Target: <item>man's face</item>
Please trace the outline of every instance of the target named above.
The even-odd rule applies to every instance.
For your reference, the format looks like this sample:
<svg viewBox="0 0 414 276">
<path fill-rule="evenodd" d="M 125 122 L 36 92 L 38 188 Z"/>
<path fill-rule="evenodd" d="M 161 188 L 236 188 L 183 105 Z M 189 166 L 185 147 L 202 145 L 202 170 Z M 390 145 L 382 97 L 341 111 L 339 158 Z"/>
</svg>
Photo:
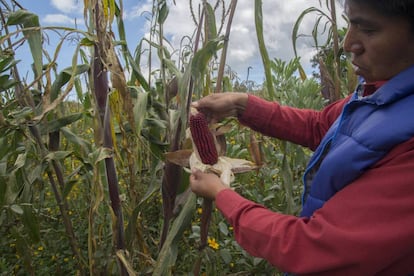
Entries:
<svg viewBox="0 0 414 276">
<path fill-rule="evenodd" d="M 346 6 L 345 11 L 350 23 L 344 43 L 344 49 L 352 54 L 352 62 L 355 67 L 357 75 L 362 76 L 368 82 L 383 80 L 388 80 L 403 70 L 414 64 L 414 35 L 412 31 L 411 26 L 407 20 L 395 17 L 386 17 L 374 11 L 365 5 L 356 4 L 352 1 L 346 1 Z"/>
</svg>

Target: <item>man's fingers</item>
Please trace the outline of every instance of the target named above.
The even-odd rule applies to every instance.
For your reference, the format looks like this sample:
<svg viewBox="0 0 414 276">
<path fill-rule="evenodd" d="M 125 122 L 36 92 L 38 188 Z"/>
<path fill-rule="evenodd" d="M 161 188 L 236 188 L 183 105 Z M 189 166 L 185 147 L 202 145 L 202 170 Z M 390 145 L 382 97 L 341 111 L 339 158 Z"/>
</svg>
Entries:
<svg viewBox="0 0 414 276">
<path fill-rule="evenodd" d="M 202 171 L 196 168 L 193 168 L 191 172 L 193 177 L 195 178 L 193 179 L 198 179 L 200 175 L 201 172 Z"/>
</svg>

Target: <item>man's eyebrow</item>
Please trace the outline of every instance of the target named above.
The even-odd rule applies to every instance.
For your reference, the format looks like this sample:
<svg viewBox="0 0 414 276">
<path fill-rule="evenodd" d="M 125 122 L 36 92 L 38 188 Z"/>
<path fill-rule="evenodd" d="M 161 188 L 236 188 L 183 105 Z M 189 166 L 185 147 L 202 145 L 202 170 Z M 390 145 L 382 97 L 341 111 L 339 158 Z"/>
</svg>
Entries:
<svg viewBox="0 0 414 276">
<path fill-rule="evenodd" d="M 363 18 L 364 17 L 353 17 L 355 18 L 346 17 L 348 22 L 352 24 L 364 25 L 365 26 L 376 26 L 378 25 L 377 22 Z"/>
</svg>

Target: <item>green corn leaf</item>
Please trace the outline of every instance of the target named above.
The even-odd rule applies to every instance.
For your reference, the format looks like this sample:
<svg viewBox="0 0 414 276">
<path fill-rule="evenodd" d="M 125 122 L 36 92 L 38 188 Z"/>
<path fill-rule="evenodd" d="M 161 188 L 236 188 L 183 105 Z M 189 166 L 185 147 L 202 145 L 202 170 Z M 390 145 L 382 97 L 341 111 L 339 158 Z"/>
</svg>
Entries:
<svg viewBox="0 0 414 276">
<path fill-rule="evenodd" d="M 82 74 L 88 71 L 90 67 L 88 64 L 80 64 L 82 65 L 78 65 L 75 67 L 69 67 L 61 71 L 58 75 L 56 79 L 52 84 L 50 98 L 51 96 L 51 101 L 53 101 L 57 98 L 62 87 L 74 76 Z"/>
<path fill-rule="evenodd" d="M 92 46 L 94 45 L 94 41 L 86 37 L 85 37 L 81 39 L 80 44 L 82 46 Z"/>
<path fill-rule="evenodd" d="M 105 16 L 109 22 L 109 24 L 112 24 L 113 20 L 115 16 L 115 1 L 113 0 L 104 0 L 103 3 L 103 12 Z"/>
<path fill-rule="evenodd" d="M 42 59 L 42 39 L 40 25 L 38 16 L 26 10 L 21 9 L 10 14 L 8 20 L 7 25 L 21 25 L 24 27 L 23 32 L 24 36 L 28 41 L 32 55 L 34 63 L 35 75 L 41 77 L 43 64 Z"/>
<path fill-rule="evenodd" d="M 182 74 L 178 68 L 177 67 L 174 61 L 170 59 L 164 59 L 164 61 L 163 62 L 167 69 L 172 72 L 172 75 L 179 77 L 182 75 Z"/>
<path fill-rule="evenodd" d="M 109 23 L 110 21 L 111 25 L 115 17 L 116 11 L 116 5 L 115 0 L 108 0 L 109 2 L 109 12 L 110 10 L 109 17 Z"/>
<path fill-rule="evenodd" d="M 100 147 L 89 155 L 90 159 L 90 163 L 96 165 L 94 166 L 98 166 L 100 162 L 107 158 L 111 158 L 113 155 L 113 151 L 107 148 L 101 147 Z"/>
<path fill-rule="evenodd" d="M 302 81 L 305 81 L 307 79 L 307 75 L 306 75 L 305 71 L 300 63 L 299 62 L 298 68 L 299 74 Z"/>
<path fill-rule="evenodd" d="M 147 111 L 148 99 L 149 93 L 138 93 L 137 96 L 134 106 L 133 112 L 134 114 L 136 126 L 136 133 L 141 133 L 144 121 L 147 116 L 148 109 Z"/>
<path fill-rule="evenodd" d="M 0 76 L 0 91 L 4 91 L 13 87 L 17 82 L 14 80 L 12 78 L 11 80 L 9 75 L 4 75 Z"/>
<path fill-rule="evenodd" d="M 103 10 L 103 13 L 106 19 L 110 18 L 109 17 L 108 12 L 109 9 L 108 6 L 108 2 L 112 0 L 104 0 L 102 1 L 103 7 L 102 6 Z"/>
<path fill-rule="evenodd" d="M 205 4 L 206 10 L 205 8 L 206 14 L 206 18 L 205 16 L 206 22 L 207 36 L 207 40 L 213 40 L 217 38 L 217 34 L 216 21 L 214 11 L 212 7 L 209 3 L 205 2 Z"/>
<path fill-rule="evenodd" d="M 19 169 L 24 167 L 26 162 L 27 155 L 27 151 L 26 153 L 22 153 L 18 155 L 14 164 L 13 171 L 17 171 Z"/>
<path fill-rule="evenodd" d="M 220 232 L 226 236 L 230 235 L 229 234 L 229 231 L 227 225 L 227 224 L 222 221 L 222 222 L 219 223 L 219 226 Z"/>
<path fill-rule="evenodd" d="M 34 274 L 35 273 L 32 265 L 32 260 L 31 251 L 27 242 L 26 238 L 21 235 L 17 227 L 13 226 L 10 231 L 13 238 L 15 239 L 16 243 L 16 250 L 17 254 L 21 257 L 22 261 L 25 271 L 30 274 Z"/>
<path fill-rule="evenodd" d="M 78 181 L 76 180 L 72 180 L 70 181 L 66 181 L 65 184 L 62 194 L 63 195 L 61 196 L 66 198 L 69 194 L 76 183 L 78 183 Z"/>
<path fill-rule="evenodd" d="M 130 55 L 129 49 L 127 44 L 126 42 L 127 40 L 123 18 L 122 6 L 122 2 L 121 0 L 120 5 L 120 6 L 116 3 L 114 1 L 115 7 L 115 14 L 117 23 L 119 39 L 119 43 L 122 48 L 122 52 L 121 53 L 123 56 L 125 63 L 125 67 L 129 67 L 129 60 L 128 55 Z"/>
<path fill-rule="evenodd" d="M 4 72 L 9 70 L 20 61 L 16 60 L 12 57 L 5 57 L 7 58 L 2 58 L 0 61 L 0 72 Z"/>
<path fill-rule="evenodd" d="M 84 152 L 89 152 L 90 144 L 89 142 L 85 140 L 78 136 L 74 133 L 68 128 L 66 127 L 61 127 L 60 130 L 67 140 L 72 143 L 76 145 L 78 145 L 82 148 Z"/>
<path fill-rule="evenodd" d="M 222 37 L 211 40 L 209 41 L 208 41 L 205 46 L 196 53 L 195 54 L 192 62 L 192 66 L 191 68 L 193 77 L 196 79 L 199 79 L 199 76 L 203 75 L 205 71 L 208 67 L 208 63 L 218 50 L 222 48 L 223 44 L 222 45 L 223 39 Z"/>
<path fill-rule="evenodd" d="M 179 215 L 174 221 L 170 231 L 162 248 L 158 257 L 157 262 L 154 269 L 153 275 L 172 275 L 171 269 L 175 263 L 177 257 L 178 251 L 178 244 L 183 233 L 186 228 L 191 224 L 191 220 L 196 206 L 196 196 L 194 193 L 190 193 L 188 198 Z"/>
<path fill-rule="evenodd" d="M 38 165 L 30 169 L 27 176 L 28 183 L 33 183 L 37 180 L 41 181 L 42 179 L 43 174 L 47 166 L 46 164 L 39 163 Z"/>
<path fill-rule="evenodd" d="M 7 185 L 5 179 L 1 174 L 0 177 L 0 208 L 2 208 L 6 201 Z M 1 222 L 0 220 L 0 224 L 1 226 Z M 2 165 L 1 163 L 0 165 Z"/>
<path fill-rule="evenodd" d="M 313 32 L 315 32 L 315 27 L 317 30 L 317 26 L 318 26 L 321 19 L 323 17 L 329 18 L 329 16 L 320 9 L 319 9 L 315 7 L 310 7 L 302 12 L 297 19 L 294 25 L 292 33 L 292 38 L 293 48 L 295 56 L 297 56 L 297 39 L 302 36 L 299 33 L 299 28 L 305 16 L 312 13 L 316 13 L 321 15 L 314 26 Z M 316 40 L 317 40 L 314 35 L 314 40 Z M 316 45 L 317 45 L 317 41 L 316 41 Z"/>
<path fill-rule="evenodd" d="M 46 127 L 42 129 L 45 133 L 59 131 L 60 129 L 73 123 L 80 120 L 82 117 L 83 119 L 83 113 L 74 113 L 54 120 L 48 121 Z"/>
<path fill-rule="evenodd" d="M 140 42 L 137 47 L 136 51 L 137 55 L 136 54 L 135 60 L 129 51 L 124 53 L 126 56 L 126 60 L 128 61 L 132 68 L 131 77 L 132 82 L 135 83 L 135 80 L 140 84 L 145 91 L 149 91 L 150 89 L 149 85 L 147 81 L 144 76 L 143 76 L 139 67 L 141 55 L 140 53 L 141 53 L 142 42 Z"/>
<path fill-rule="evenodd" d="M 33 207 L 30 205 L 24 205 L 22 206 L 23 212 L 22 216 L 21 214 L 22 221 L 27 231 L 27 232 L 33 243 L 36 243 L 40 241 L 40 228 L 38 218 L 34 211 L 33 212 Z"/>
<path fill-rule="evenodd" d="M 44 159 L 49 162 L 53 160 L 56 161 L 62 160 L 66 158 L 67 157 L 73 153 L 69 151 L 53 151 L 55 152 L 50 152 L 50 153 L 46 155 Z"/>
<path fill-rule="evenodd" d="M 169 10 L 168 6 L 165 0 L 161 0 L 159 4 L 158 15 L 158 24 L 162 25 L 164 23 L 168 16 Z"/>
<path fill-rule="evenodd" d="M 66 116 L 53 120 L 48 121 L 45 126 L 45 127 L 42 128 L 42 133 L 44 134 L 52 132 L 58 131 L 62 128 L 71 124 L 78 121 L 83 118 L 83 113 L 73 113 L 75 114 L 70 114 Z"/>
<path fill-rule="evenodd" d="M 10 206 L 10 210 L 19 215 L 23 215 L 24 212 L 20 205 L 14 204 Z"/>
<path fill-rule="evenodd" d="M 221 249 L 220 251 L 220 255 L 223 260 L 226 264 L 230 264 L 232 260 L 232 255 L 230 251 L 231 250 L 225 249 Z"/>
</svg>

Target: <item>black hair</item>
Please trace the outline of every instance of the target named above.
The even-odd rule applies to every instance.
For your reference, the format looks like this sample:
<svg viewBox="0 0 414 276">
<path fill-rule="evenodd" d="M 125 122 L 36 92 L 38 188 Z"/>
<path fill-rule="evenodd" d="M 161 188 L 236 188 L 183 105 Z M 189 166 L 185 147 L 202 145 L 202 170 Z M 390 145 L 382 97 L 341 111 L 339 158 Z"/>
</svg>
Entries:
<svg viewBox="0 0 414 276">
<path fill-rule="evenodd" d="M 346 6 L 346 2 L 352 2 L 357 4 L 364 5 L 368 6 L 377 12 L 385 16 L 390 17 L 401 17 L 405 18 L 410 22 L 412 27 L 412 31 L 414 32 L 414 0 L 344 0 Z"/>
</svg>

